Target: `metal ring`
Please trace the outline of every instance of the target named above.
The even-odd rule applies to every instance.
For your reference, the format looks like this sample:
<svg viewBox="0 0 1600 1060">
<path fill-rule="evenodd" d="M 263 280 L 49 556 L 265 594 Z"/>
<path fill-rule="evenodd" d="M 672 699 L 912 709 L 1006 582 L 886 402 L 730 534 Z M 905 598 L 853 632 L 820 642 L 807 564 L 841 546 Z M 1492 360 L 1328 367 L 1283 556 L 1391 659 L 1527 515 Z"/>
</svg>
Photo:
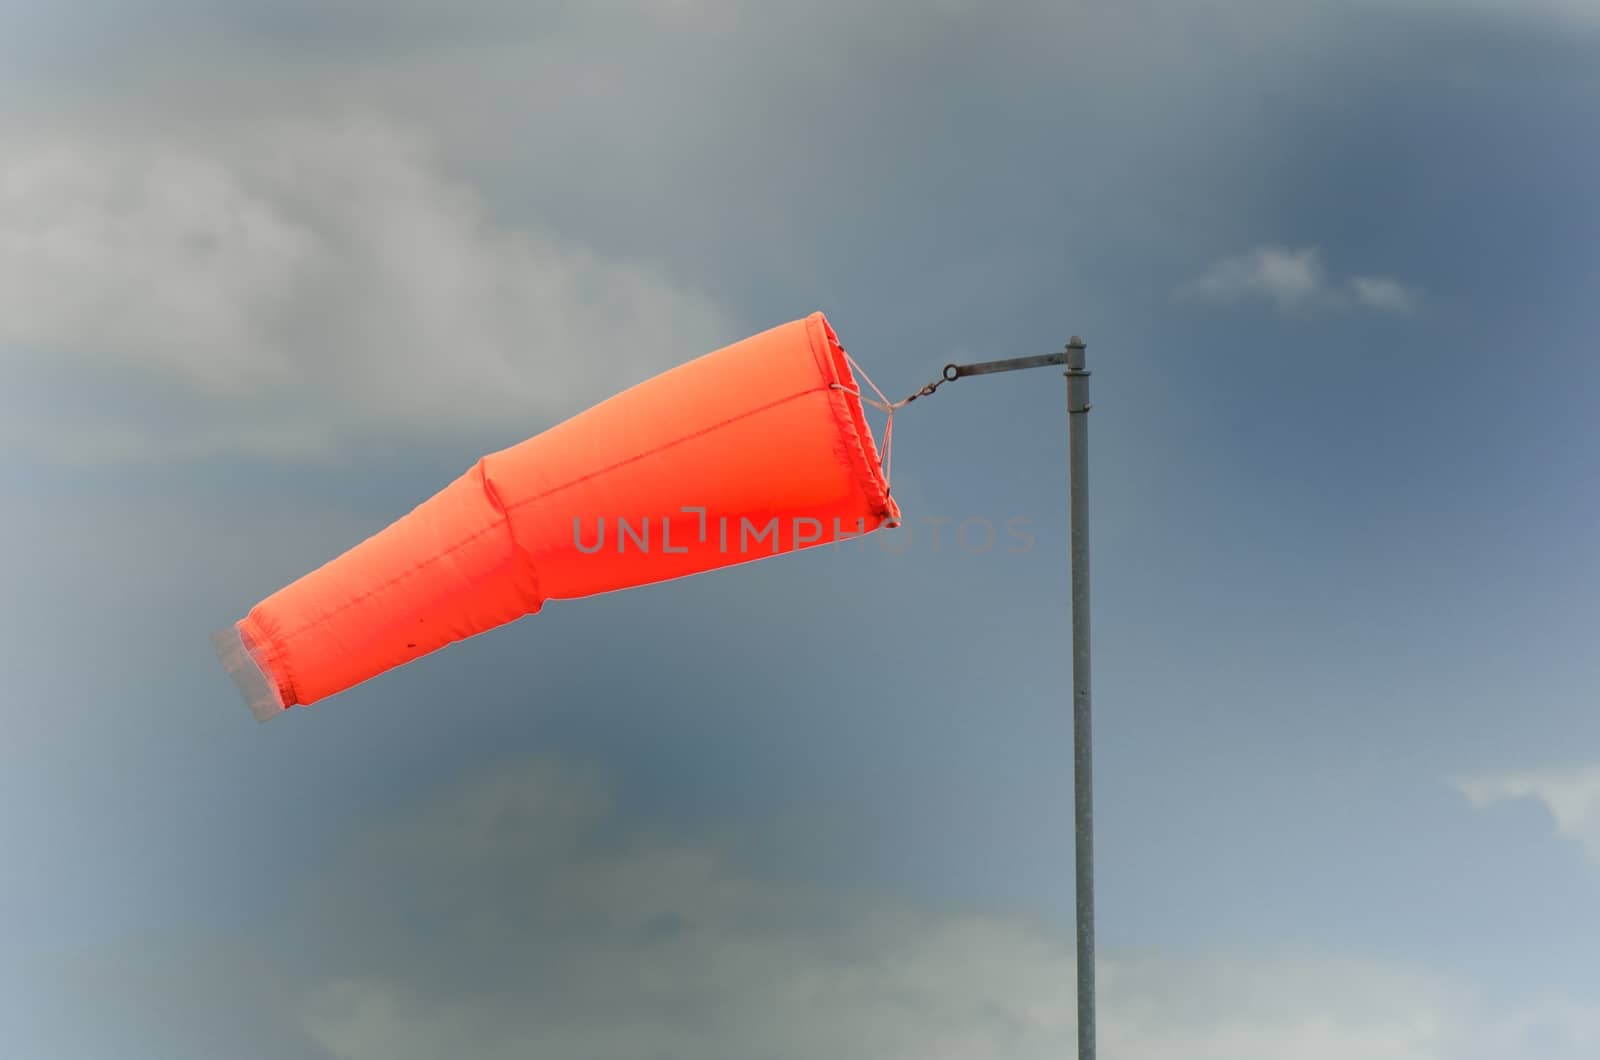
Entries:
<svg viewBox="0 0 1600 1060">
<path fill-rule="evenodd" d="M 944 381 L 955 381 L 959 376 L 959 366 L 953 362 L 945 366 L 942 373 Z"/>
</svg>

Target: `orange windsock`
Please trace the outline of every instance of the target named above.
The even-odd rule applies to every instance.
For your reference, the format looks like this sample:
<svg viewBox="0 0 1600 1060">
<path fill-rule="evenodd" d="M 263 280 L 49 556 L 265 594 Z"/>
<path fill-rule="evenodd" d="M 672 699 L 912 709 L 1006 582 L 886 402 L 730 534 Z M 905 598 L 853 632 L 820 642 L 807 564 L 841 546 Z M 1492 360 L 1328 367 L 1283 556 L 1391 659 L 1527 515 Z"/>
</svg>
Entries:
<svg viewBox="0 0 1600 1060">
<path fill-rule="evenodd" d="M 258 718 L 267 719 L 290 707 L 314 703 L 454 642 L 539 611 L 546 600 L 576 598 L 671 579 L 864 534 L 899 521 L 848 356 L 820 311 L 710 353 L 645 381 L 526 441 L 480 459 L 469 471 L 385 529 L 262 601 L 214 639 L 219 656 Z"/>
</svg>

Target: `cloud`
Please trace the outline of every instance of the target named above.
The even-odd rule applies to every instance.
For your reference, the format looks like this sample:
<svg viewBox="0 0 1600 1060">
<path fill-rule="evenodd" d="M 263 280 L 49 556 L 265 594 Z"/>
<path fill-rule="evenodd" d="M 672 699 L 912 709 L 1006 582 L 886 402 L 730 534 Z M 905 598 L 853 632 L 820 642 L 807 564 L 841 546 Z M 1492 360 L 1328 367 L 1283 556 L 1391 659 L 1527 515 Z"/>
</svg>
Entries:
<svg viewBox="0 0 1600 1060">
<path fill-rule="evenodd" d="M 306 885 L 292 914 L 254 939 L 180 947 L 144 942 L 90 955 L 68 968 L 18 970 L 16 989 L 33 992 L 29 1013 L 95 1010 L 92 1030 L 68 1020 L 20 1023 L 20 1040 L 39 1055 L 70 1056 L 60 1042 L 96 1033 L 122 1057 L 267 1054 L 250 1036 L 269 1026 L 277 1055 L 396 1060 L 444 1057 L 742 1058 L 1043 1058 L 1072 1053 L 1075 1031 L 1074 951 L 1070 928 L 1013 915 L 947 912 L 881 896 L 829 893 L 753 877 L 707 846 L 634 833 L 618 817 L 603 777 L 570 764 L 513 763 L 408 809 L 352 844 L 340 862 Z M 1458 1060 L 1529 1054 L 1530 1041 L 1559 1043 L 1539 1055 L 1576 1058 L 1600 1043 L 1596 1010 L 1553 998 L 1525 1010 L 1489 1002 L 1447 978 L 1341 955 L 1101 955 L 1100 1036 L 1106 1053 L 1137 1060 L 1188 1058 Z"/>
<path fill-rule="evenodd" d="M 0 148 L 0 369 L 16 383 L 0 401 L 0 441 L 55 458 L 88 461 L 153 460 L 233 451 L 277 456 L 320 457 L 351 437 L 389 437 L 500 425 L 531 427 L 740 335 L 716 304 L 640 264 L 608 257 L 536 230 L 493 225 L 475 192 L 446 174 L 422 135 L 376 115 L 351 114 L 301 119 L 258 119 L 221 132 L 18 136 Z"/>
<path fill-rule="evenodd" d="M 1271 298 L 1283 309 L 1297 308 L 1323 295 L 1324 281 L 1319 252 L 1313 248 L 1293 251 L 1267 246 L 1245 256 L 1220 260 L 1192 284 L 1193 293 L 1206 299 L 1225 302 L 1260 296 Z"/>
<path fill-rule="evenodd" d="M 1590 859 L 1600 866 L 1600 765 L 1562 770 L 1536 770 L 1486 775 L 1458 781 L 1454 786 L 1478 808 L 1487 808 L 1505 802 L 1531 798 L 1543 805 L 1552 817 L 1561 836 L 1580 845 Z"/>
<path fill-rule="evenodd" d="M 1384 312 L 1403 313 L 1412 310 L 1417 295 L 1398 281 L 1388 277 L 1356 276 L 1341 284 L 1334 284 L 1328 276 L 1318 247 L 1291 249 L 1278 246 L 1263 246 L 1243 255 L 1218 260 L 1199 277 L 1179 288 L 1179 296 L 1223 304 L 1263 299 L 1273 302 L 1282 313 L 1295 313 L 1313 309 L 1361 307 Z"/>
<path fill-rule="evenodd" d="M 1330 48 L 1332 15 L 1252 3 L 1212 3 L 1196 18 L 1170 19 L 1157 4 L 1022 4 L 1005 19 L 983 18 L 980 8 L 828 3 L 799 17 L 741 0 L 613 7 L 478 0 L 442 13 L 407 2 L 376 32 L 365 3 L 276 5 L 270 15 L 226 6 L 164 19 L 153 1 L 100 26 L 117 46 L 103 52 L 70 18 L 37 16 L 39 44 L 0 74 L 19 103 L 0 135 L 0 444 L 64 460 L 95 462 L 246 452 L 300 459 L 323 457 L 348 439 L 504 424 L 507 436 L 784 314 L 813 308 L 930 318 L 954 333 L 962 305 L 1004 315 L 1013 293 L 1048 281 L 1092 308 L 1091 263 L 1118 246 L 1145 259 L 1183 230 L 1213 246 L 1255 205 L 1231 201 L 1232 164 L 1189 162 L 1185 196 L 1176 200 L 1161 159 L 1232 158 L 1268 126 L 1240 101 Z M 1288 252 L 1203 285 L 1304 309 L 1328 286 L 1317 265 Z M 1415 299 L 1398 281 L 1365 275 L 1338 288 L 1347 306 L 1398 313 Z M 1075 147 L 1070 165 L 973 166 L 1019 150 L 1010 128 Z M 924 104 L 956 68 L 969 137 L 950 137 Z M 1066 276 L 1041 279 L 1041 263 L 1064 241 L 1081 248 Z M 1116 98 L 1116 110 L 1057 106 L 1060 98 Z M 1076 41 L 1069 70 L 1050 62 L 1060 39 Z M 65 114 L 87 126 L 54 136 L 12 128 L 60 129 Z M 1235 55 L 1223 80 L 1207 56 Z M 1009 125 L 975 117 L 992 112 L 1024 116 Z"/>
<path fill-rule="evenodd" d="M 1389 278 L 1360 276 L 1352 279 L 1349 286 L 1355 300 L 1364 306 L 1378 310 L 1403 313 L 1412 310 L 1416 299 L 1414 293 L 1397 281 Z"/>
<path fill-rule="evenodd" d="M 811 308 L 957 322 L 962 306 L 980 306 L 991 321 L 1030 285 L 1072 287 L 1081 307 L 1109 252 L 1140 259 L 1197 226 L 1194 202 L 1220 226 L 1235 212 L 1217 162 L 1260 131 L 1259 117 L 1236 105 L 1293 52 L 1321 39 L 1301 12 L 1226 0 L 1178 16 L 1152 0 L 1055 4 L 1024 0 L 996 19 L 984 4 L 822 1 L 799 8 L 737 0 L 604 4 L 467 0 L 444 11 L 415 4 L 288 2 L 265 11 L 225 4 L 158 17 L 164 0 L 143 0 L 87 33 L 56 15 L 0 73 L 0 92 L 12 86 L 17 122 L 53 125 L 64 115 L 164 135 L 175 120 L 203 120 L 225 135 L 263 113 L 322 114 L 329 105 L 361 105 L 427 129 L 439 151 L 488 203 L 487 217 L 602 250 L 608 260 L 654 261 L 736 305 Z M 1187 175 L 1179 202 L 1168 174 L 1181 163 Z M 1211 59 L 1222 50 L 1235 56 L 1222 79 Z M 958 108 L 927 105 L 953 91 L 964 101 Z M 1021 153 L 1031 165 L 979 164 Z M 1061 41 L 1073 41 L 1073 62 L 1059 63 Z M 1116 99 L 1115 108 L 1086 105 L 1093 98 Z M 1067 263 L 1057 251 L 1067 241 L 1076 247 Z"/>
</svg>

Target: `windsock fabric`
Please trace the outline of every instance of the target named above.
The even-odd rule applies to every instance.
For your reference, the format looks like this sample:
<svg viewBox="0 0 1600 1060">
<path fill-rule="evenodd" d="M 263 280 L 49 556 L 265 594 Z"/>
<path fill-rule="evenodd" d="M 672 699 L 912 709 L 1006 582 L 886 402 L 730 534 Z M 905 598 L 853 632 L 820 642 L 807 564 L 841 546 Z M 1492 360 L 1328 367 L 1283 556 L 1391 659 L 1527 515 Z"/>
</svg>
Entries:
<svg viewBox="0 0 1600 1060">
<path fill-rule="evenodd" d="M 469 471 L 388 527 L 257 604 L 243 619 L 213 637 L 218 654 L 255 716 L 264 720 L 296 705 L 309 705 L 462 639 L 540 611 L 546 600 L 577 598 L 667 580 L 857 536 L 900 521 L 845 351 L 824 315 L 818 312 L 722 348 L 647 380 L 532 438 L 480 459 Z"/>
</svg>

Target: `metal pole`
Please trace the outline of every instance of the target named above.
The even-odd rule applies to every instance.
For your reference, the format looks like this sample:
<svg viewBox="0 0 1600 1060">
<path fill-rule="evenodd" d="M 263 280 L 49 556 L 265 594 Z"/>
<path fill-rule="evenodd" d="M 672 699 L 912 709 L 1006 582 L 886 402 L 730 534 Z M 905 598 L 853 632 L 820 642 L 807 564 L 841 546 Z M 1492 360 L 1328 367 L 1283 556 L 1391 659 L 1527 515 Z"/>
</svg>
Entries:
<svg viewBox="0 0 1600 1060">
<path fill-rule="evenodd" d="M 1076 927 L 1078 990 L 1078 1060 L 1095 1060 L 1095 980 L 1091 696 L 1090 663 L 1087 414 L 1089 410 L 1089 372 L 1085 366 L 1085 343 L 1075 335 L 1066 350 L 1069 431 L 1072 636 L 1076 861 Z"/>
<path fill-rule="evenodd" d="M 1089 410 L 1089 372 L 1085 365 L 1085 343 L 1075 335 L 1067 345 L 1065 352 L 964 365 L 946 364 L 941 379 L 929 384 L 905 402 L 934 393 L 943 383 L 965 377 L 1059 364 L 1066 364 L 1069 441 L 1070 552 L 1071 580 L 1074 748 L 1077 974 L 1078 978 L 1078 1060 L 1095 1060 L 1095 970 L 1091 706 L 1090 685 L 1089 560 L 1087 418 Z"/>
</svg>

